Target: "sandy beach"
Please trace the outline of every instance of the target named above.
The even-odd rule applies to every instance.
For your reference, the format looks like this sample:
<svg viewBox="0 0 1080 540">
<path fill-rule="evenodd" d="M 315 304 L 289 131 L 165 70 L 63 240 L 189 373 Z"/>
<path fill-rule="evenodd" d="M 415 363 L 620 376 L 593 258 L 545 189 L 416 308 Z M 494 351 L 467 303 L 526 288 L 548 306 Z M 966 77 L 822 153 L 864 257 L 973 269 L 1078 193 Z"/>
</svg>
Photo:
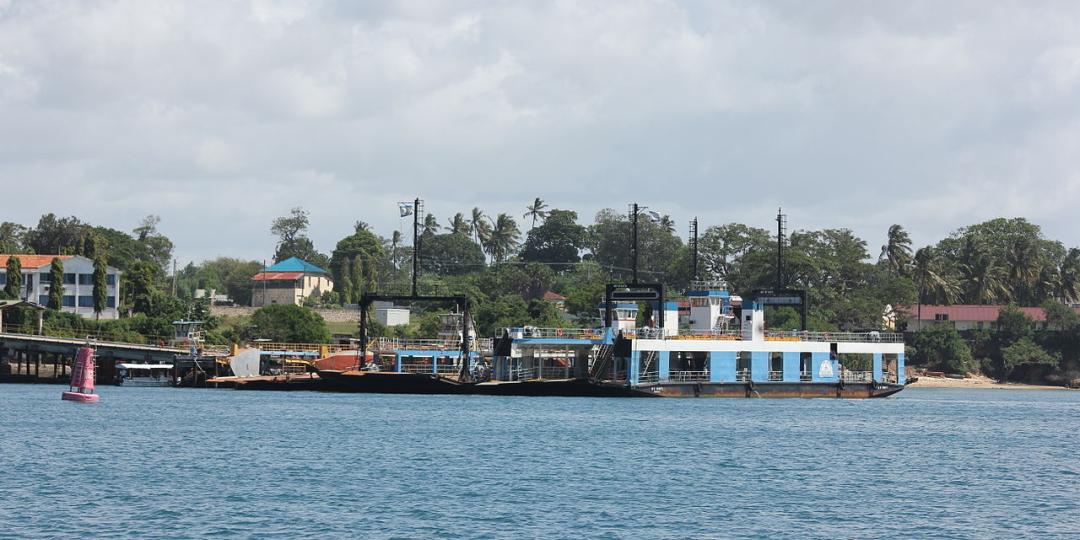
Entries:
<svg viewBox="0 0 1080 540">
<path fill-rule="evenodd" d="M 1019 390 L 1069 390 L 1060 386 L 1036 385 L 1015 383 L 1000 383 L 993 379 L 980 375 L 976 375 L 963 379 L 956 379 L 919 375 L 917 382 L 911 384 L 911 388 L 965 388 Z"/>
</svg>

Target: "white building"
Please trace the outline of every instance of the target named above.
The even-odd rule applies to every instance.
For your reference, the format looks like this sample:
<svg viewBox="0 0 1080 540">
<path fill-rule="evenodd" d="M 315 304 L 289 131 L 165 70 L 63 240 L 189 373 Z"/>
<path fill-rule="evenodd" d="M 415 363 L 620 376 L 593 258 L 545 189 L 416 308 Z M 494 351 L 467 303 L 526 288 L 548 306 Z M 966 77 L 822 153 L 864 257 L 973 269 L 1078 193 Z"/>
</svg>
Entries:
<svg viewBox="0 0 1080 540">
<path fill-rule="evenodd" d="M 62 311 L 73 313 L 89 318 L 95 318 L 93 306 L 93 260 L 83 256 L 65 255 L 12 255 L 0 254 L 0 288 L 7 285 L 6 264 L 11 256 L 18 257 L 22 270 L 22 286 L 20 290 L 20 299 L 27 300 L 43 305 L 47 305 L 51 286 L 51 263 L 54 258 L 59 258 L 63 263 L 63 284 Z M 119 291 L 121 271 L 108 265 L 106 276 L 106 309 L 99 314 L 102 319 L 119 319 L 120 296 Z"/>
</svg>

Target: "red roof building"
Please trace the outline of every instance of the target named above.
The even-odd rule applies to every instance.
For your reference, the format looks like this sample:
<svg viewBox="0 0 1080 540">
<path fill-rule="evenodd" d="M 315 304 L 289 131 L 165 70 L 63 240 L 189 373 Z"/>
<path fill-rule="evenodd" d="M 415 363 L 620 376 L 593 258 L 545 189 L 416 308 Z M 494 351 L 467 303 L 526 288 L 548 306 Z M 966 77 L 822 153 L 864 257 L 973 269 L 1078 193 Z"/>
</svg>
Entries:
<svg viewBox="0 0 1080 540">
<path fill-rule="evenodd" d="M 951 324 L 958 330 L 986 329 L 991 330 L 996 329 L 996 322 L 999 314 L 1004 305 L 937 305 L 924 304 L 906 307 L 902 307 L 898 310 L 908 316 L 907 330 L 916 332 L 925 326 L 947 322 Z M 1037 307 L 1020 307 L 1019 309 L 1036 322 L 1036 328 L 1045 328 L 1046 322 L 1046 315 L 1044 309 Z M 1080 308 L 1073 308 L 1079 315 Z"/>
</svg>

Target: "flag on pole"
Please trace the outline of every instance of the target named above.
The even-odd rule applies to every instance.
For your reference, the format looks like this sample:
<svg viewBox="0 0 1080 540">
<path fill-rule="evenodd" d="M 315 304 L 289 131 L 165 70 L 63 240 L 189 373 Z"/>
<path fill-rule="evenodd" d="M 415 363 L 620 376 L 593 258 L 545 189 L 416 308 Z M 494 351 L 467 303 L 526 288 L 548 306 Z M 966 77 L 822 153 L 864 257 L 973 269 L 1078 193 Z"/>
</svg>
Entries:
<svg viewBox="0 0 1080 540">
<path fill-rule="evenodd" d="M 402 202 L 399 205 L 399 209 L 400 217 L 404 217 L 412 215 L 413 211 L 412 203 Z"/>
</svg>

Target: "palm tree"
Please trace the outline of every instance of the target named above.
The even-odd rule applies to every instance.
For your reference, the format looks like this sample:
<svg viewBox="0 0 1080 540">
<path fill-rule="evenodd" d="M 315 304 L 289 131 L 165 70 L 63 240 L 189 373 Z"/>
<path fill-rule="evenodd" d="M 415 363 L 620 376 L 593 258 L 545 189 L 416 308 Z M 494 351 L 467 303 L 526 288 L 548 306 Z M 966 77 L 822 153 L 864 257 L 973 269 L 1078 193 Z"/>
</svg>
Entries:
<svg viewBox="0 0 1080 540">
<path fill-rule="evenodd" d="M 441 227 L 438 223 L 437 218 L 432 214 L 426 214 L 421 229 L 421 234 L 425 236 L 431 236 L 441 229 Z"/>
<path fill-rule="evenodd" d="M 675 224 L 670 215 L 663 215 L 657 220 L 657 224 L 664 230 L 670 234 L 675 233 Z"/>
<path fill-rule="evenodd" d="M 477 244 L 482 244 L 481 232 L 486 229 L 487 223 L 484 215 L 478 207 L 474 207 L 471 212 L 471 216 L 469 220 L 470 232 L 473 236 Z"/>
<path fill-rule="evenodd" d="M 930 247 L 923 247 L 916 252 L 913 259 L 913 277 L 918 286 L 918 318 L 921 326 L 921 304 L 925 301 L 932 298 L 936 301 L 941 301 L 947 304 L 955 301 L 959 292 L 959 287 L 953 278 L 944 272 L 941 268 L 941 261 L 936 251 Z"/>
<path fill-rule="evenodd" d="M 390 258 L 392 264 L 395 269 L 398 268 L 398 247 L 402 241 L 402 233 L 398 230 L 394 230 L 391 237 Z"/>
<path fill-rule="evenodd" d="M 1005 285 L 1003 269 L 995 258 L 984 247 L 968 242 L 963 257 L 963 261 L 960 265 L 960 279 L 966 293 L 966 298 L 968 302 L 976 304 L 988 304 L 995 301 L 1008 299 L 1008 290 Z"/>
<path fill-rule="evenodd" d="M 517 247 L 520 236 L 520 232 L 515 221 L 508 214 L 500 213 L 491 225 L 490 232 L 487 236 L 487 240 L 484 246 L 485 251 L 490 255 L 495 262 L 502 262 Z"/>
<path fill-rule="evenodd" d="M 1057 283 L 1058 287 L 1057 294 L 1061 299 L 1067 302 L 1073 302 L 1080 298 L 1080 249 L 1074 248 L 1070 248 L 1063 259 L 1058 270 L 1058 276 Z"/>
<path fill-rule="evenodd" d="M 536 220 L 539 218 L 542 222 L 548 214 L 545 210 L 547 206 L 540 197 L 534 199 L 533 205 L 527 206 L 527 211 L 523 216 L 524 219 L 532 218 L 532 223 L 531 228 L 535 228 Z"/>
<path fill-rule="evenodd" d="M 470 227 L 463 214 L 459 212 L 455 214 L 453 218 L 448 222 L 449 224 L 448 228 L 452 234 L 460 234 L 468 236 L 470 233 Z"/>
<path fill-rule="evenodd" d="M 1031 293 L 1041 272 L 1041 266 L 1038 259 L 1038 255 L 1035 244 L 1024 238 L 1019 238 L 1012 245 L 1005 256 L 1006 260 L 1008 285 L 1012 298 L 1022 303 L 1031 303 Z"/>
<path fill-rule="evenodd" d="M 888 229 L 887 238 L 887 244 L 882 247 L 879 262 L 886 262 L 888 267 L 893 271 L 895 275 L 905 275 L 912 260 L 911 236 L 905 231 L 901 225 L 895 224 Z"/>
</svg>

